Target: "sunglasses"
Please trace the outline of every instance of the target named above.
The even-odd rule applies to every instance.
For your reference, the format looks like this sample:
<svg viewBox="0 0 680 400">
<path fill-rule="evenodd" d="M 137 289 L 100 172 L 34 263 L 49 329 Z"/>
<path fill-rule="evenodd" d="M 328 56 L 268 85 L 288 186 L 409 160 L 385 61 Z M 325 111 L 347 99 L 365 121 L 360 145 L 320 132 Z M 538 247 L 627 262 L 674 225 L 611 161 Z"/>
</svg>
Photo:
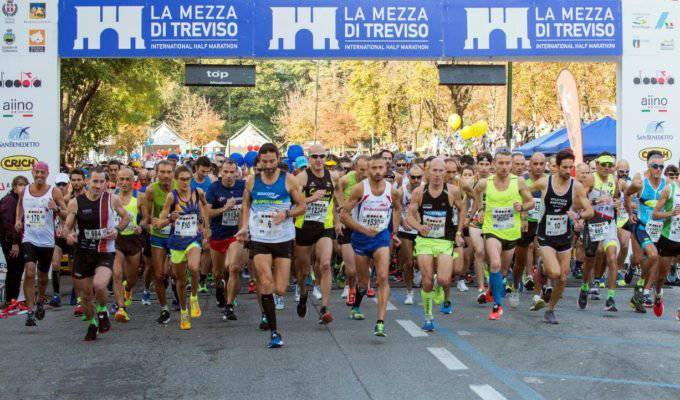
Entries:
<svg viewBox="0 0 680 400">
<path fill-rule="evenodd" d="M 630 171 L 628 170 L 618 170 L 618 174 L 623 175 L 628 175 Z"/>
<path fill-rule="evenodd" d="M 409 178 L 413 180 L 418 180 L 422 179 L 422 175 L 410 175 Z"/>
<path fill-rule="evenodd" d="M 650 164 L 649 166 L 652 168 L 656 170 L 663 169 L 664 167 L 664 165 L 662 164 Z"/>
<path fill-rule="evenodd" d="M 191 181 L 191 178 L 189 177 L 187 178 L 178 178 L 179 181 L 184 181 L 182 182 Z"/>
<path fill-rule="evenodd" d="M 399 167 L 404 167 L 408 164 L 404 163 L 396 163 L 396 166 Z"/>
<path fill-rule="evenodd" d="M 678 178 L 679 175 L 675 173 L 669 173 L 667 176 L 669 177 L 667 178 L 674 179 Z"/>
<path fill-rule="evenodd" d="M 326 158 L 326 155 L 324 154 L 314 154 L 310 155 L 310 158 L 315 159 L 322 159 Z"/>
<path fill-rule="evenodd" d="M 613 163 L 605 162 L 606 163 L 601 163 L 599 164 L 600 166 L 605 168 L 609 168 L 613 167 L 614 164 Z"/>
</svg>

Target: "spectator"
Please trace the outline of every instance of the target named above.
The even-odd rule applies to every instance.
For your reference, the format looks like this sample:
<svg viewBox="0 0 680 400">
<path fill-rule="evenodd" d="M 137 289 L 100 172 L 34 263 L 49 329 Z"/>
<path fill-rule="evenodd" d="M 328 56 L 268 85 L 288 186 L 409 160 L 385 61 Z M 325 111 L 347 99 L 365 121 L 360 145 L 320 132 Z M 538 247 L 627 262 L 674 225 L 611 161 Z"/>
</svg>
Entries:
<svg viewBox="0 0 680 400">
<path fill-rule="evenodd" d="M 4 309 L 13 299 L 18 299 L 20 288 L 24 267 L 23 255 L 21 251 L 21 234 L 15 230 L 16 211 L 18 203 L 19 194 L 28 183 L 27 177 L 22 176 L 18 176 L 13 179 L 11 186 L 11 190 L 0 200 L 0 242 L 6 261 L 7 267 L 5 301 Z"/>
</svg>

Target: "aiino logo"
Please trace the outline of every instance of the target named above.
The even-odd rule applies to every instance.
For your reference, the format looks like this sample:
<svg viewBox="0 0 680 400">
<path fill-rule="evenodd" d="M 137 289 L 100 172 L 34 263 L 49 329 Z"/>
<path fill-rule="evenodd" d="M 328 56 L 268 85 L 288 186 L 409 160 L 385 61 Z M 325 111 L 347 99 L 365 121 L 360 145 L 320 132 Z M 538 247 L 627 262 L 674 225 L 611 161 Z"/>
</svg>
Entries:
<svg viewBox="0 0 680 400">
<path fill-rule="evenodd" d="M 641 107 L 641 112 L 647 113 L 654 112 L 664 113 L 668 112 L 669 106 L 669 101 L 668 97 L 660 97 L 651 94 L 642 98 L 640 103 Z"/>
<path fill-rule="evenodd" d="M 16 75 L 11 75 L 4 72 L 0 72 L 0 88 L 38 88 L 42 86 L 42 80 L 37 77 L 34 73 L 30 72 L 21 72 Z"/>
<path fill-rule="evenodd" d="M 669 16 L 669 12 L 662 12 L 660 15 L 655 28 L 658 30 L 663 29 L 669 30 L 673 30 L 675 27 L 674 23 L 670 20 Z"/>
<path fill-rule="evenodd" d="M 305 30 L 311 33 L 313 37 L 313 41 L 312 46 L 314 50 L 335 50 L 339 49 L 339 43 L 336 37 L 336 15 L 337 7 L 271 7 L 272 15 L 272 37 L 269 44 L 269 50 L 296 50 L 296 36 L 299 31 Z"/>
<path fill-rule="evenodd" d="M 467 36 L 465 42 L 465 50 L 471 50 L 478 49 L 483 50 L 487 50 L 491 48 L 490 39 L 492 32 L 499 30 L 503 32 L 505 37 L 505 49 L 518 49 L 518 45 L 521 41 L 521 49 L 531 49 L 531 43 L 528 32 L 528 15 L 529 9 L 524 7 L 508 7 L 506 8 L 465 8 L 467 15 Z"/>
<path fill-rule="evenodd" d="M 35 110 L 34 112 L 35 107 L 33 102 L 29 100 L 28 101 L 20 100 L 13 98 L 8 100 L 0 102 L 1 109 L 0 109 L 3 118 L 8 118 L 19 117 L 30 118 L 34 116 Z"/>
<path fill-rule="evenodd" d="M 145 49 L 145 42 L 142 36 L 142 13 L 145 6 L 76 6 L 77 22 L 77 33 L 73 48 L 76 50 L 95 50 L 101 48 L 101 36 L 104 31 L 110 29 L 117 33 L 119 49 Z"/>
<path fill-rule="evenodd" d="M 640 71 L 638 75 L 633 78 L 633 83 L 636 85 L 675 85 L 675 79 L 671 72 L 667 70 L 662 70 L 660 71 L 651 72 L 647 71 Z"/>
</svg>

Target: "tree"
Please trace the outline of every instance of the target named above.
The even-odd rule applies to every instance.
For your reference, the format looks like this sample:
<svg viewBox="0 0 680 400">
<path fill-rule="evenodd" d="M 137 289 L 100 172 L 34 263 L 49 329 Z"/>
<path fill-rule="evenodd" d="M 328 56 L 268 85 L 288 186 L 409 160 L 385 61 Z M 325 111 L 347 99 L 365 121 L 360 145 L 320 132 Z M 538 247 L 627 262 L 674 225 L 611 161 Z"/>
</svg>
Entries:
<svg viewBox="0 0 680 400">
<path fill-rule="evenodd" d="M 128 154 L 134 152 L 138 147 L 144 143 L 147 138 L 148 129 L 147 125 L 128 124 L 124 124 L 119 126 L 117 135 L 115 135 L 114 144 L 115 149 L 122 149 Z"/>
<path fill-rule="evenodd" d="M 217 138 L 224 126 L 224 122 L 216 112 L 215 112 L 205 96 L 193 93 L 187 88 L 182 88 L 180 97 L 171 109 L 167 119 L 178 131 L 186 139 L 191 143 L 195 145 L 203 145 Z"/>
</svg>

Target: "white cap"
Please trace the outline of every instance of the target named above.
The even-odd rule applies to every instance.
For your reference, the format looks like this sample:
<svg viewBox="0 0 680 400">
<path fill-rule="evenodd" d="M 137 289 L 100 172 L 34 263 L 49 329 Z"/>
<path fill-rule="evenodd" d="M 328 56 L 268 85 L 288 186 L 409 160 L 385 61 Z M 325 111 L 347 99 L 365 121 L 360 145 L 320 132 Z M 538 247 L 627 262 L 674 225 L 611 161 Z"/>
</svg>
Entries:
<svg viewBox="0 0 680 400">
<path fill-rule="evenodd" d="M 60 173 L 56 176 L 55 180 L 55 184 L 65 183 L 68 184 L 70 180 L 69 181 L 69 176 L 65 173 Z"/>
<path fill-rule="evenodd" d="M 147 160 L 146 162 L 145 160 L 144 167 L 146 169 L 154 169 L 155 165 L 154 161 L 152 160 Z"/>
</svg>

